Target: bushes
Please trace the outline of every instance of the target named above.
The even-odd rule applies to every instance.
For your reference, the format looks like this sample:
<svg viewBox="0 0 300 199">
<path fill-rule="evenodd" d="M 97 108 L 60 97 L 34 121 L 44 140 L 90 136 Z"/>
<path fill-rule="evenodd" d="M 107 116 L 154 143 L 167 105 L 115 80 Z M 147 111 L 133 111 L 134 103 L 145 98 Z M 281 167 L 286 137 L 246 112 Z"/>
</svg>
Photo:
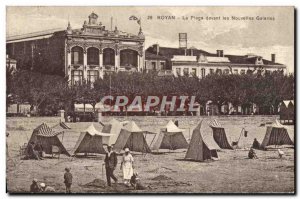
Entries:
<svg viewBox="0 0 300 199">
<path fill-rule="evenodd" d="M 293 99 L 294 95 L 294 75 L 284 75 L 281 73 L 274 73 L 264 76 L 257 76 L 256 74 L 236 75 L 232 74 L 226 75 L 211 74 L 202 79 L 184 76 L 180 77 L 174 77 L 170 76 L 164 77 L 160 77 L 155 73 L 130 73 L 122 72 L 105 75 L 103 79 L 96 80 L 92 89 L 89 83 L 85 83 L 73 87 L 69 87 L 67 78 L 63 78 L 59 76 L 46 75 L 29 71 L 17 71 L 13 76 L 9 86 L 11 94 L 13 94 L 15 102 L 28 102 L 32 105 L 36 106 L 38 114 L 43 115 L 55 115 L 59 109 L 64 109 L 70 112 L 74 111 L 72 105 L 75 101 L 79 103 L 88 103 L 94 106 L 105 95 L 121 96 L 125 95 L 132 100 L 137 95 L 142 96 L 143 101 L 148 96 L 179 96 L 183 95 L 190 96 L 196 96 L 196 101 L 204 105 L 209 99 L 220 108 L 222 104 L 230 102 L 235 106 L 247 107 L 254 103 L 261 107 L 272 107 L 276 114 L 278 105 L 283 99 Z M 265 108 L 264 114 L 267 114 L 270 108 Z"/>
</svg>

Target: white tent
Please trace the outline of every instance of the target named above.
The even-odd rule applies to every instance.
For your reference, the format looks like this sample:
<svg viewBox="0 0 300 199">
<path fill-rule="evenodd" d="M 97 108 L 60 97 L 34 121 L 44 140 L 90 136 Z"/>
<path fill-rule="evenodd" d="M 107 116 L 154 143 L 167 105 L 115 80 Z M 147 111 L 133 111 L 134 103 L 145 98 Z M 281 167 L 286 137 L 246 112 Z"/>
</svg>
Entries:
<svg viewBox="0 0 300 199">
<path fill-rule="evenodd" d="M 188 148 L 188 144 L 183 134 L 183 130 L 179 128 L 171 121 L 169 121 L 167 125 L 163 128 L 162 128 L 160 133 L 158 135 L 156 141 L 153 146 L 152 149 L 153 150 L 166 149 L 174 150 L 179 149 L 183 149 Z"/>
<path fill-rule="evenodd" d="M 106 124 L 104 124 L 104 126 L 102 130 L 102 133 L 107 134 L 111 134 L 111 136 L 109 138 L 108 145 L 114 145 L 120 133 L 123 126 L 123 123 L 119 121 L 114 118 L 112 119 Z"/>
<path fill-rule="evenodd" d="M 118 152 L 125 148 L 129 148 L 132 151 L 146 153 L 152 152 L 151 151 L 145 139 L 144 134 L 149 132 L 143 130 L 139 127 L 137 126 L 135 122 L 131 121 L 130 121 L 123 127 L 122 128 L 120 133 L 115 143 L 114 148 L 115 151 Z"/>
<path fill-rule="evenodd" d="M 83 153 L 95 153 L 104 154 L 106 153 L 103 147 L 103 144 L 108 144 L 110 135 L 112 134 L 102 133 L 95 129 L 94 125 L 92 123 L 89 127 L 82 132 L 81 133 L 77 141 L 72 154 Z"/>
</svg>

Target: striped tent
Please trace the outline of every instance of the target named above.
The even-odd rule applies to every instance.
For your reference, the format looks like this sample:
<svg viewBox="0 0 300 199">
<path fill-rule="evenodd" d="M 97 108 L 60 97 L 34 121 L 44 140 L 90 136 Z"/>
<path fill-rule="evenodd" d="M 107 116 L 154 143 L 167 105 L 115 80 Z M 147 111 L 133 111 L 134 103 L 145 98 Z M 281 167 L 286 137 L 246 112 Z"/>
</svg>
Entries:
<svg viewBox="0 0 300 199">
<path fill-rule="evenodd" d="M 213 137 L 216 142 L 219 146 L 220 148 L 225 149 L 233 149 L 231 145 L 229 143 L 226 135 L 225 130 L 221 125 L 216 119 L 213 119 L 209 124 L 213 131 Z"/>
<path fill-rule="evenodd" d="M 32 142 L 36 143 L 40 143 L 43 148 L 43 151 L 47 154 L 51 154 L 52 152 L 52 146 L 56 146 L 60 149 L 60 153 L 63 154 L 70 156 L 69 152 L 67 151 L 62 143 L 58 137 L 58 135 L 65 133 L 62 131 L 56 131 L 49 127 L 47 124 L 43 123 L 40 125 L 35 129 L 34 129 L 30 139 L 28 143 Z"/>
<path fill-rule="evenodd" d="M 280 123 L 280 122 L 276 120 L 271 126 L 267 126 L 267 128 L 265 136 L 261 145 L 261 146 L 263 149 L 267 146 L 272 145 L 294 145 L 294 137 L 292 134 L 291 130 L 287 127 L 281 124 Z"/>
</svg>

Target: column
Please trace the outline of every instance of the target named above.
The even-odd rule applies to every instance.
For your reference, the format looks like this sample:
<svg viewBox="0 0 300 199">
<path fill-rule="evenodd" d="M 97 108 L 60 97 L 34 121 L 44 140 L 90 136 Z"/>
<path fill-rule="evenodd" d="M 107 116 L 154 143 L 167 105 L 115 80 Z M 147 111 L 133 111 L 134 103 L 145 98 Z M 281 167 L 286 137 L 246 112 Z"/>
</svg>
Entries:
<svg viewBox="0 0 300 199">
<path fill-rule="evenodd" d="M 65 73 L 69 76 L 70 79 L 71 77 L 71 51 L 69 52 L 67 52 L 67 64 Z"/>
<path fill-rule="evenodd" d="M 83 76 L 84 80 L 87 80 L 87 52 L 84 52 L 83 56 L 84 54 L 83 65 Z"/>
<path fill-rule="evenodd" d="M 115 70 L 119 70 L 120 66 L 120 52 L 117 52 L 115 55 Z"/>
<path fill-rule="evenodd" d="M 102 121 L 102 113 L 100 109 L 98 110 L 97 111 L 97 121 L 100 122 Z"/>
<path fill-rule="evenodd" d="M 102 80 L 103 78 L 103 70 L 104 72 L 103 65 L 103 52 L 100 51 L 99 56 L 99 75 Z"/>
<path fill-rule="evenodd" d="M 59 112 L 60 118 L 60 122 L 65 122 L 65 112 L 66 111 L 62 110 L 57 111 Z"/>
<path fill-rule="evenodd" d="M 141 57 L 142 56 L 137 55 L 138 57 L 137 62 L 138 60 L 137 66 L 138 64 L 137 70 L 140 71 L 141 71 L 141 66 L 140 65 L 141 59 L 140 61 Z"/>
</svg>

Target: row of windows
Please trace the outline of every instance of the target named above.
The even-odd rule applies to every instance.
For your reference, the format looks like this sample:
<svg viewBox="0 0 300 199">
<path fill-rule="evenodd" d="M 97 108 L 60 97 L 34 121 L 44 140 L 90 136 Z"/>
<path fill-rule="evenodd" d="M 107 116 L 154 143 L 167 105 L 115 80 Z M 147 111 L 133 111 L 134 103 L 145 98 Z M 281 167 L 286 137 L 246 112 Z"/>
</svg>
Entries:
<svg viewBox="0 0 300 199">
<path fill-rule="evenodd" d="M 154 61 L 152 62 L 151 63 L 152 70 L 165 70 L 166 69 L 165 62 L 160 62 L 160 68 L 157 68 L 157 62 Z"/>
<path fill-rule="evenodd" d="M 138 63 L 138 53 L 135 51 L 129 49 L 125 49 L 120 52 L 120 62 L 121 66 L 133 66 L 137 67 Z M 71 64 L 77 65 L 82 64 L 83 64 L 83 57 L 84 57 L 83 53 L 83 49 L 77 46 L 72 48 L 71 53 Z M 91 47 L 92 48 L 88 48 L 87 53 L 87 64 L 90 65 L 99 65 L 99 49 Z M 110 65 L 114 66 L 115 64 L 115 50 L 110 48 L 105 48 L 103 51 L 103 65 Z"/>
<path fill-rule="evenodd" d="M 215 69 L 209 69 L 209 73 L 212 74 L 214 73 L 219 74 L 229 74 L 230 72 L 230 70 L 229 69 L 225 69 L 223 70 L 219 69 L 213 70 Z M 197 68 L 191 68 L 191 70 L 189 73 L 189 68 L 183 68 L 183 75 L 196 75 Z M 240 73 L 238 69 L 234 69 L 233 72 L 233 74 L 241 74 L 246 74 L 246 70 L 241 68 Z M 205 77 L 206 75 L 206 70 L 207 69 L 203 68 L 201 70 L 201 77 Z M 182 74 L 181 72 L 181 68 L 176 68 L 176 73 L 177 75 L 181 75 Z M 266 72 L 268 72 L 267 69 Z"/>
<path fill-rule="evenodd" d="M 83 80 L 83 71 L 81 70 L 73 70 L 71 74 L 71 80 L 73 85 L 81 83 Z M 87 81 L 90 82 L 95 82 L 99 77 L 99 71 L 95 70 L 88 70 L 87 73 Z"/>
</svg>

